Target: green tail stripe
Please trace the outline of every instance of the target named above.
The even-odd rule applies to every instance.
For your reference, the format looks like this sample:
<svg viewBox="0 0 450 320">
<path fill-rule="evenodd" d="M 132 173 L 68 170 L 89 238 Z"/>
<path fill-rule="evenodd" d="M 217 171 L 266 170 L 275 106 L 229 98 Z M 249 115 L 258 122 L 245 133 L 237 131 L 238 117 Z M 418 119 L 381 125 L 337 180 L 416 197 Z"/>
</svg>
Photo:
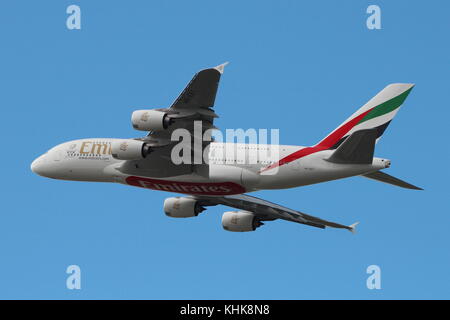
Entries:
<svg viewBox="0 0 450 320">
<path fill-rule="evenodd" d="M 411 88 L 399 95 L 383 103 L 372 109 L 364 118 L 360 120 L 358 124 L 362 123 L 373 118 L 381 116 L 390 112 L 400 107 L 407 97 L 412 89 L 413 88 Z"/>
</svg>

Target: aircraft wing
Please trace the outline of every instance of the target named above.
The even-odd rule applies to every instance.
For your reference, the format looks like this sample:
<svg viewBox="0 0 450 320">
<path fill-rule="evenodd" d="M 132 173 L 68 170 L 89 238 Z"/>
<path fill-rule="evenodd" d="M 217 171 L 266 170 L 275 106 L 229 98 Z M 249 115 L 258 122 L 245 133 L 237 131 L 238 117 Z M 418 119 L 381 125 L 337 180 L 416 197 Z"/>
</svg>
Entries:
<svg viewBox="0 0 450 320">
<path fill-rule="evenodd" d="M 169 108 L 165 110 L 171 120 L 171 124 L 166 130 L 155 132 L 150 132 L 145 140 L 156 147 L 158 147 L 170 145 L 176 143 L 171 141 L 172 134 L 176 129 L 183 128 L 189 131 L 192 137 L 194 137 L 194 122 L 197 121 L 197 125 L 201 120 L 201 129 L 202 135 L 206 130 L 215 128 L 213 124 L 214 120 L 218 116 L 212 108 L 214 104 L 221 75 L 223 74 L 224 68 L 227 63 L 215 67 L 202 70 L 195 74 L 193 78 L 182 92 Z M 207 141 L 203 141 L 203 147 L 210 143 Z"/>
<path fill-rule="evenodd" d="M 240 195 L 235 195 L 216 197 L 195 196 L 203 206 L 223 205 L 251 212 L 256 215 L 260 221 L 267 221 L 279 219 L 295 222 L 323 229 L 327 227 L 346 229 L 354 233 L 357 223 L 348 226 L 318 218 L 268 201 L 248 195 L 242 194 Z"/>
<path fill-rule="evenodd" d="M 170 108 L 157 109 L 166 113 L 170 123 L 167 129 L 160 131 L 150 131 L 147 136 L 140 139 L 146 142 L 152 149 L 151 153 L 144 159 L 138 160 L 128 160 L 121 166 L 121 171 L 130 174 L 159 177 L 165 177 L 192 173 L 193 171 L 206 176 L 208 175 L 208 166 L 204 165 L 203 156 L 203 152 L 210 142 L 210 135 L 205 135 L 205 131 L 216 128 L 213 123 L 215 118 L 218 117 L 212 108 L 214 104 L 219 82 L 226 63 L 215 67 L 202 70 L 196 73 L 183 91 L 173 103 Z M 198 164 L 197 166 L 189 164 L 174 164 L 171 157 L 173 148 L 183 139 L 184 140 L 186 136 L 190 137 L 190 141 L 183 150 L 191 150 L 191 163 Z M 173 132 L 178 129 L 185 129 L 186 135 L 173 137 Z M 202 152 L 194 153 L 194 149 Z"/>
<path fill-rule="evenodd" d="M 213 68 L 205 69 L 195 74 L 193 78 L 177 99 L 172 104 L 171 108 L 175 110 L 184 109 L 194 109 L 198 111 L 200 108 L 207 109 L 213 107 L 221 74 L 223 74 L 224 68 L 228 63 L 225 63 Z"/>
</svg>

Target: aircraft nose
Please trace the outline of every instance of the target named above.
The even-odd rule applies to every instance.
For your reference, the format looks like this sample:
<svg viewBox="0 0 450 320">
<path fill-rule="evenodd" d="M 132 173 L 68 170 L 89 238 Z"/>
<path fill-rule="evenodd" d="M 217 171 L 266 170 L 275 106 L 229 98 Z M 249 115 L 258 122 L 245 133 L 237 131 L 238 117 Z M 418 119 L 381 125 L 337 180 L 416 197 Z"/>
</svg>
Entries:
<svg viewBox="0 0 450 320">
<path fill-rule="evenodd" d="M 42 155 L 34 160 L 31 164 L 31 167 L 30 165 L 32 172 L 42 176 L 46 176 L 46 172 L 45 167 L 46 160 L 44 155 Z"/>
</svg>

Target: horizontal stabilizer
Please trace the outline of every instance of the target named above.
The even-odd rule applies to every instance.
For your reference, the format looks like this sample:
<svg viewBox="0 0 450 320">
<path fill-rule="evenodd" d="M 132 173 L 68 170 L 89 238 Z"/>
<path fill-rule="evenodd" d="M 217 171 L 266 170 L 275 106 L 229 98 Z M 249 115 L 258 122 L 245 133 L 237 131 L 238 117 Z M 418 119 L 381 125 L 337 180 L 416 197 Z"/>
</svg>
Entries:
<svg viewBox="0 0 450 320">
<path fill-rule="evenodd" d="M 408 183 L 404 181 L 399 179 L 380 171 L 376 171 L 376 172 L 366 174 L 362 175 L 362 176 L 375 180 L 390 184 L 404 188 L 416 190 L 423 190 L 423 189 Z"/>
<path fill-rule="evenodd" d="M 334 152 L 327 161 L 335 163 L 346 164 L 372 164 L 373 160 L 374 150 L 377 137 L 377 130 L 374 128 L 370 129 L 365 129 L 357 131 L 350 135 Z"/>
</svg>

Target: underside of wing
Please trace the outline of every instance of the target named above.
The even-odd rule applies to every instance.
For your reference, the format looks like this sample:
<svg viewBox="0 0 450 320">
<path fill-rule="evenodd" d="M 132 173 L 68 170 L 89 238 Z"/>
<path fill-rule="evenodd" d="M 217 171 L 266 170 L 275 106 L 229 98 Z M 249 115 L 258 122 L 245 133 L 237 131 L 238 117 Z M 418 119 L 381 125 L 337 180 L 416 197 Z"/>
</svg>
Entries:
<svg viewBox="0 0 450 320">
<path fill-rule="evenodd" d="M 217 116 L 213 109 L 220 79 L 226 63 L 215 67 L 202 70 L 197 73 L 178 97 L 169 108 L 136 111 L 132 117 L 133 125 L 138 130 L 151 127 L 152 121 L 156 123 L 155 130 L 150 130 L 147 136 L 142 139 L 149 151 L 143 159 L 127 161 L 120 170 L 137 175 L 146 175 L 166 177 L 190 173 L 194 170 L 204 170 L 203 153 L 211 141 L 211 130 L 215 129 L 214 120 Z M 178 154 L 184 162 L 178 163 L 172 163 L 172 149 L 181 142 L 185 143 Z M 153 168 L 161 169 L 155 173 Z M 191 166 L 198 163 L 199 167 Z"/>
<path fill-rule="evenodd" d="M 323 229 L 327 227 L 346 229 L 354 233 L 356 223 L 348 226 L 318 218 L 299 211 L 293 210 L 277 204 L 258 198 L 243 194 L 241 195 L 235 195 L 219 197 L 196 197 L 203 206 L 218 205 L 223 205 L 242 210 L 245 210 L 245 214 L 249 213 L 253 214 L 257 222 L 281 219 L 315 227 Z"/>
<path fill-rule="evenodd" d="M 195 140 L 202 137 L 194 137 L 194 132 L 201 132 L 203 136 L 205 131 L 215 128 L 213 122 L 218 116 L 212 108 L 214 105 L 219 83 L 224 67 L 228 63 L 225 63 L 216 67 L 202 70 L 195 75 L 186 87 L 174 102 L 169 109 L 164 109 L 170 122 L 166 130 L 148 132 L 147 141 L 153 141 L 155 145 L 165 145 L 169 144 L 174 131 L 181 128 L 188 130 Z M 201 124 L 201 131 L 196 131 L 196 125 L 198 130 Z"/>
<path fill-rule="evenodd" d="M 174 102 L 171 107 L 173 109 L 188 109 L 207 108 L 211 108 L 214 104 L 221 75 L 223 74 L 224 68 L 227 63 L 225 63 L 216 67 L 202 70 L 195 75 L 180 95 Z"/>
</svg>

